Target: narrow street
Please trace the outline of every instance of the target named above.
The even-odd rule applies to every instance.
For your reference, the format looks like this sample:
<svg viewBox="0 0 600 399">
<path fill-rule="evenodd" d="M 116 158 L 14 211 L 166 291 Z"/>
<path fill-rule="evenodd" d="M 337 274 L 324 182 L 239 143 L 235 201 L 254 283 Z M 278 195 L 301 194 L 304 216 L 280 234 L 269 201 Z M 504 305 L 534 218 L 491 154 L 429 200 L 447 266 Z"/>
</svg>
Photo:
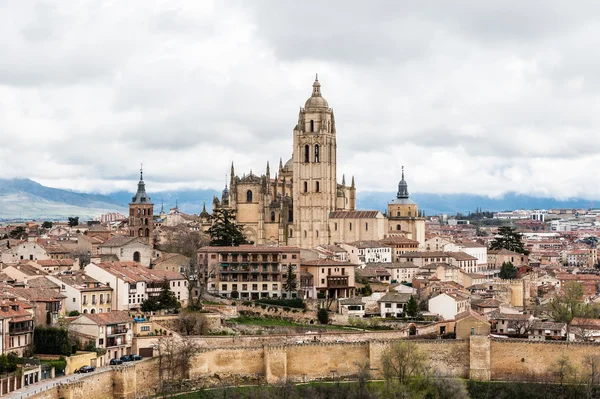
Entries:
<svg viewBox="0 0 600 399">
<path fill-rule="evenodd" d="M 84 374 L 75 374 L 59 377 L 52 379 L 43 380 L 37 383 L 27 386 L 3 396 L 3 398 L 12 399 L 24 399 L 43 391 L 65 382 L 75 381 L 89 375 L 109 371 L 111 366 L 106 366 L 93 371 L 95 372 Z"/>
</svg>

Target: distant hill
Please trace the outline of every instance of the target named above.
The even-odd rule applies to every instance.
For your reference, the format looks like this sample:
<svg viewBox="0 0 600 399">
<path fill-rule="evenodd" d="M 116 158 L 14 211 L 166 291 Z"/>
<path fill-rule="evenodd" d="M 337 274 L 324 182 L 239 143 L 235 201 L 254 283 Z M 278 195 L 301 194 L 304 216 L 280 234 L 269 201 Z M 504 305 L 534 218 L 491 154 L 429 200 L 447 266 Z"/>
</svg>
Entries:
<svg viewBox="0 0 600 399">
<path fill-rule="evenodd" d="M 468 213 L 480 208 L 485 211 L 497 211 L 525 209 L 589 208 L 591 204 L 600 202 L 587 199 L 576 199 L 560 200 L 544 197 L 535 197 L 513 193 L 509 193 L 497 198 L 471 194 L 444 194 L 416 193 L 410 198 L 417 203 L 420 209 L 425 211 L 426 215 Z M 388 202 L 396 197 L 396 192 L 359 192 L 357 196 L 357 208 L 386 211 Z"/>
<path fill-rule="evenodd" d="M 68 190 L 57 189 L 44 186 L 29 179 L 0 179 L 0 219 L 42 219 L 46 220 L 65 219 L 70 216 L 77 216 L 86 219 L 108 212 L 126 212 L 126 208 L 120 203 L 114 199 L 106 196 L 73 192 Z"/>
<path fill-rule="evenodd" d="M 121 191 L 106 195 L 80 193 L 72 191 L 47 187 L 28 179 L 0 179 L 0 219 L 12 219 L 63 220 L 70 216 L 78 216 L 85 220 L 109 212 L 120 212 L 127 215 L 127 205 L 135 192 Z M 586 199 L 557 200 L 552 198 L 541 198 L 511 193 L 498 198 L 469 194 L 450 194 L 446 195 L 423 193 L 416 193 L 411 197 L 427 215 L 464 213 L 480 208 L 487 211 L 496 211 L 518 209 L 587 208 L 594 202 Z M 206 201 L 207 211 L 211 210 L 213 195 L 221 196 L 218 190 L 199 189 L 189 190 L 157 192 L 147 191 L 155 205 L 155 213 L 159 214 L 162 202 L 167 213 L 177 202 L 180 209 L 186 213 L 199 213 Z M 389 201 L 395 198 L 396 192 L 359 192 L 357 207 L 361 209 L 371 209 L 385 211 Z"/>
</svg>

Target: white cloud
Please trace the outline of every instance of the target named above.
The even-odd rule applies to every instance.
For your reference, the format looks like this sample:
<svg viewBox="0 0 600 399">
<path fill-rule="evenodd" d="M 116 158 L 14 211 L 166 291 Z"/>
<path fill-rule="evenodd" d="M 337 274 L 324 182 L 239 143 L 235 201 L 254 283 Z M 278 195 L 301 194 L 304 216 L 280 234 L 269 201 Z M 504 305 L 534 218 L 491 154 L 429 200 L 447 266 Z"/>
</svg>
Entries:
<svg viewBox="0 0 600 399">
<path fill-rule="evenodd" d="M 81 3 L 12 1 L 0 3 L 0 136 L 0 169 L 5 177 L 30 177 L 50 186 L 101 192 L 135 188 L 139 162 L 145 163 L 147 183 L 154 191 L 177 188 L 221 188 L 233 159 L 238 172 L 263 172 L 267 159 L 273 167 L 291 156 L 292 131 L 299 108 L 310 94 L 313 74 L 319 71 L 323 94 L 335 110 L 338 133 L 339 177 L 355 175 L 359 190 L 395 190 L 401 165 L 405 165 L 411 192 L 465 192 L 498 196 L 507 191 L 564 198 L 577 196 L 600 198 L 600 188 L 589 183 L 592 167 L 600 162 L 600 136 L 596 132 L 600 122 L 600 56 L 596 55 L 600 33 L 597 2 L 582 2 L 576 7 L 561 1 L 502 2 L 497 5 L 467 1 L 430 3 L 374 1 L 288 2 L 258 1 L 121 1 L 87 1 Z"/>
</svg>

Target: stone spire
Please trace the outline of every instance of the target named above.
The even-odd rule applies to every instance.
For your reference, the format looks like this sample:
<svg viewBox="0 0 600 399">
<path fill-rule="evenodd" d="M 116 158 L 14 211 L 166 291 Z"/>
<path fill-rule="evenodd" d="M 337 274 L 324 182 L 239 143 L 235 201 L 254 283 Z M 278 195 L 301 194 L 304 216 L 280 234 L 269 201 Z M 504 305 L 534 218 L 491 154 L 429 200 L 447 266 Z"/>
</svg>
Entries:
<svg viewBox="0 0 600 399">
<path fill-rule="evenodd" d="M 342 179 L 342 184 L 341 182 L 342 186 L 345 186 L 345 174 L 343 174 Z"/>
<path fill-rule="evenodd" d="M 398 185 L 398 189 L 397 198 L 400 199 L 408 199 L 409 197 L 408 189 L 407 187 L 407 183 L 404 178 L 404 166 L 402 166 L 402 178 Z"/>
<path fill-rule="evenodd" d="M 352 177 L 351 184 L 351 188 L 355 188 L 355 183 L 354 174 Z"/>
<path fill-rule="evenodd" d="M 283 166 L 282 159 L 280 156 L 279 167 L 279 173 L 281 173 L 283 169 Z"/>
<path fill-rule="evenodd" d="M 202 213 L 201 211 L 200 216 L 203 218 L 208 218 L 210 216 L 206 210 L 206 202 L 204 201 Z"/>
<path fill-rule="evenodd" d="M 152 204 L 150 197 L 147 194 L 145 190 L 145 184 L 143 180 L 143 169 L 141 165 L 140 170 L 140 181 L 138 182 L 138 186 L 137 191 L 135 195 L 132 199 L 131 204 Z"/>
<path fill-rule="evenodd" d="M 266 168 L 266 174 L 267 178 L 270 178 L 270 170 L 269 161 L 267 161 Z"/>
</svg>

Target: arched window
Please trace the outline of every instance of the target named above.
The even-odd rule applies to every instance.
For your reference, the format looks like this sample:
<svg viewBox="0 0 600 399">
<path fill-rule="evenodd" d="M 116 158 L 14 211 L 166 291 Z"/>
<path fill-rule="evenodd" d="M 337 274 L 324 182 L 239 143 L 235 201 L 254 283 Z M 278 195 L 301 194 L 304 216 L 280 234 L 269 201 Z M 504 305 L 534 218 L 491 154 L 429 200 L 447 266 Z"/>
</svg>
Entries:
<svg viewBox="0 0 600 399">
<path fill-rule="evenodd" d="M 317 229 L 316 231 L 316 237 L 318 238 L 319 237 L 319 233 Z"/>
<path fill-rule="evenodd" d="M 139 251 L 135 251 L 133 255 L 133 261 L 136 262 L 140 262 L 141 256 L 140 257 L 140 253 Z"/>
<path fill-rule="evenodd" d="M 327 130 L 330 134 L 331 132 L 331 121 L 328 121 L 327 124 Z"/>
<path fill-rule="evenodd" d="M 144 224 L 143 219 L 144 218 L 140 218 L 139 220 L 139 224 L 142 225 Z"/>
<path fill-rule="evenodd" d="M 273 211 L 271 211 L 271 215 L 270 216 L 271 222 L 275 222 L 275 212 Z"/>
<path fill-rule="evenodd" d="M 399 223 L 396 227 L 396 230 L 400 231 L 401 230 L 401 226 Z"/>
<path fill-rule="evenodd" d="M 146 218 L 145 221 L 145 225 L 148 225 L 148 218 Z"/>
<path fill-rule="evenodd" d="M 140 228 L 138 231 L 138 236 L 141 237 L 143 236 L 143 229 Z"/>
<path fill-rule="evenodd" d="M 411 217 L 411 213 L 413 212 L 409 211 L 408 212 L 408 217 Z"/>
<path fill-rule="evenodd" d="M 349 230 L 352 231 L 352 224 L 350 221 L 349 226 Z"/>
<path fill-rule="evenodd" d="M 91 314 L 95 314 L 95 309 L 92 308 L 90 311 Z"/>
<path fill-rule="evenodd" d="M 289 237 L 292 237 L 293 235 L 293 229 L 290 228 L 289 235 Z"/>
<path fill-rule="evenodd" d="M 138 216 L 139 215 L 141 214 L 141 210 L 139 208 L 137 211 Z"/>
<path fill-rule="evenodd" d="M 146 211 L 144 208 L 142 211 L 142 215 L 146 215 Z"/>
<path fill-rule="evenodd" d="M 150 232 L 148 228 L 146 228 L 145 231 L 145 236 L 148 237 L 149 237 Z"/>
<path fill-rule="evenodd" d="M 85 308 L 83 311 L 84 314 L 87 314 L 88 312 L 87 308 L 86 310 Z"/>
<path fill-rule="evenodd" d="M 253 199 L 253 195 L 251 190 L 248 190 L 246 196 L 247 202 L 250 203 L 251 203 Z"/>
<path fill-rule="evenodd" d="M 289 209 L 291 210 L 288 210 L 288 222 L 293 222 L 293 210 Z"/>
<path fill-rule="evenodd" d="M 307 238 L 307 232 L 305 229 L 304 233 L 304 237 Z"/>
<path fill-rule="evenodd" d="M 306 182 L 304 182 L 304 193 L 307 193 L 308 191 L 308 183 Z"/>
<path fill-rule="evenodd" d="M 304 148 L 304 161 L 305 163 L 309 163 L 310 162 L 309 157 L 309 146 L 307 143 Z"/>
<path fill-rule="evenodd" d="M 311 120 L 310 123 L 310 132 L 314 132 L 314 120 Z"/>
<path fill-rule="evenodd" d="M 320 184 L 317 180 L 316 184 L 316 188 L 315 186 L 316 192 L 320 192 Z"/>
<path fill-rule="evenodd" d="M 317 144 L 315 144 L 314 149 L 314 156 L 315 162 L 319 163 L 319 145 Z"/>
</svg>

